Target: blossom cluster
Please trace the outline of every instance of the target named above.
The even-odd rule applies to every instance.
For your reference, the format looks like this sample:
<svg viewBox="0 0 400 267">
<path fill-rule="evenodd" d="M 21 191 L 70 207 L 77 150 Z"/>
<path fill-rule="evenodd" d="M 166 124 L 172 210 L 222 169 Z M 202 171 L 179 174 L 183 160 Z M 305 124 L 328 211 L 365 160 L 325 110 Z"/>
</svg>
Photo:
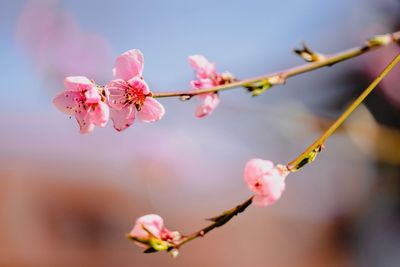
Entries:
<svg viewBox="0 0 400 267">
<path fill-rule="evenodd" d="M 87 133 L 92 131 L 95 126 L 104 127 L 111 118 L 114 128 L 118 131 L 125 130 L 134 123 L 136 117 L 143 122 L 154 122 L 159 120 L 165 115 L 165 109 L 162 104 L 152 97 L 153 95 L 142 75 L 144 66 L 144 56 L 138 49 L 132 49 L 118 56 L 114 64 L 113 73 L 114 79 L 103 87 L 95 83 L 94 81 L 82 76 L 73 76 L 65 78 L 64 84 L 66 90 L 58 94 L 53 101 L 54 105 L 61 111 L 71 116 L 75 116 L 80 128 L 80 133 Z M 198 55 L 189 56 L 189 62 L 196 73 L 196 79 L 191 82 L 193 90 L 208 88 L 224 84 L 233 80 L 232 77 L 226 74 L 219 74 L 216 70 L 215 64 L 207 60 L 204 56 Z M 217 93 L 204 93 L 197 96 L 201 103 L 196 110 L 195 115 L 200 118 L 209 114 L 216 108 L 219 103 L 219 99 Z"/>
<path fill-rule="evenodd" d="M 133 124 L 136 117 L 143 122 L 154 122 L 160 120 L 165 115 L 165 109 L 154 97 L 142 75 L 144 64 L 143 54 L 138 49 L 132 49 L 122 54 L 116 59 L 113 70 L 114 79 L 104 86 L 97 85 L 94 81 L 82 76 L 65 77 L 64 83 L 66 90 L 60 93 L 54 98 L 53 102 L 58 109 L 67 114 L 75 117 L 80 127 L 80 133 L 90 133 L 96 126 L 104 127 L 111 118 L 115 130 L 121 131 L 126 129 Z M 255 205 L 263 207 L 275 203 L 281 196 L 285 188 L 285 179 L 289 172 L 286 166 L 280 165 L 275 165 L 270 161 L 256 158 L 248 161 L 244 169 L 244 179 L 248 187 L 254 194 L 251 200 Z M 140 246 L 146 248 L 145 252 L 152 252 L 165 250 L 174 256 L 177 252 L 177 248 L 184 237 L 175 231 L 171 231 L 164 227 L 163 219 L 158 215 L 150 214 L 138 218 L 128 237 Z M 196 79 L 191 81 L 191 85 L 194 91 L 217 86 L 232 82 L 236 79 L 228 73 L 217 73 L 215 64 L 207 60 L 204 56 L 198 55 L 189 56 L 189 63 L 196 73 Z M 194 114 L 200 118 L 210 114 L 219 105 L 219 98 L 216 92 L 211 91 L 206 93 L 199 92 L 196 96 L 201 102 Z M 215 218 L 224 218 L 224 216 Z"/>
</svg>

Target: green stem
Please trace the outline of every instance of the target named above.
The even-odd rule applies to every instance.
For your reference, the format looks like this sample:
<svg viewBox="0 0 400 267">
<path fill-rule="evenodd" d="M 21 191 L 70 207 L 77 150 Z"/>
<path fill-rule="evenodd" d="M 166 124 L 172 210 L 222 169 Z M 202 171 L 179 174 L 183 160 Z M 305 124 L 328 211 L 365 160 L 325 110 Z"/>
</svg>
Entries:
<svg viewBox="0 0 400 267">
<path fill-rule="evenodd" d="M 287 164 L 288 171 L 296 171 L 306 164 L 312 161 L 321 150 L 327 138 L 331 136 L 335 131 L 351 114 L 364 100 L 372 91 L 393 68 L 400 60 L 400 54 L 395 57 L 381 73 L 363 92 L 344 112 L 321 136 L 300 155 L 294 160 Z"/>
<path fill-rule="evenodd" d="M 171 92 L 152 92 L 152 98 L 177 97 L 191 97 L 200 94 L 218 92 L 244 86 L 255 83 L 276 78 L 282 83 L 288 78 L 317 69 L 327 66 L 331 66 L 335 64 L 355 57 L 392 43 L 400 42 L 400 31 L 371 38 L 365 45 L 331 55 L 325 55 L 314 62 L 308 63 L 295 67 L 257 77 L 242 80 L 229 83 L 219 86 L 203 89 L 175 91 Z M 385 39 L 388 40 L 383 42 L 378 40 Z"/>
</svg>

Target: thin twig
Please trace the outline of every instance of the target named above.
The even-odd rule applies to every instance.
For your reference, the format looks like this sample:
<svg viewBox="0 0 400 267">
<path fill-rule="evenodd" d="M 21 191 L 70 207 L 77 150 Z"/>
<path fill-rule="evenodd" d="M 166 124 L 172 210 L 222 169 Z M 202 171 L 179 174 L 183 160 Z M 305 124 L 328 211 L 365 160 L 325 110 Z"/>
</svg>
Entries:
<svg viewBox="0 0 400 267">
<path fill-rule="evenodd" d="M 214 87 L 201 89 L 166 92 L 152 92 L 152 98 L 177 97 L 190 97 L 201 94 L 210 93 L 233 89 L 239 87 L 246 87 L 246 85 L 250 85 L 257 82 L 273 80 L 278 80 L 281 85 L 287 78 L 318 69 L 327 66 L 331 66 L 335 64 L 358 56 L 392 43 L 396 43 L 400 41 L 400 31 L 397 32 L 376 36 L 372 38 L 362 46 L 353 48 L 348 50 L 331 55 L 325 55 L 318 60 L 298 66 L 273 73 L 261 76 L 238 81 L 233 82 Z M 274 83 L 270 84 L 274 86 Z"/>
<path fill-rule="evenodd" d="M 294 160 L 287 164 L 288 171 L 296 171 L 306 164 L 314 160 L 316 156 L 321 150 L 324 146 L 324 144 L 328 137 L 332 135 L 335 131 L 349 116 L 363 101 L 372 91 L 379 83 L 393 68 L 400 60 L 400 54 L 398 54 L 381 73 L 363 92 L 343 113 L 320 137 L 301 154 Z"/>
<path fill-rule="evenodd" d="M 215 222 L 208 226 L 194 233 L 184 237 L 177 243 L 175 244 L 175 248 L 179 249 L 178 248 L 186 243 L 195 239 L 199 237 L 203 237 L 205 235 L 210 231 L 225 224 L 230 221 L 233 217 L 246 210 L 246 208 L 250 206 L 251 205 L 253 196 L 241 204 L 240 204 L 234 208 L 225 212 L 221 215 L 217 217 L 212 219 Z"/>
</svg>

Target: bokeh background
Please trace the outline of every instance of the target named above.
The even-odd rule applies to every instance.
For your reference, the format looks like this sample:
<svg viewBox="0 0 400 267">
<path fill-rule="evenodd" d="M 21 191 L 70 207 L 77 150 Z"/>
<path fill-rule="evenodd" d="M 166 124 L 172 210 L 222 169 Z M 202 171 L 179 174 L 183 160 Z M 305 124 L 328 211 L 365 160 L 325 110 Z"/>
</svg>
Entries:
<svg viewBox="0 0 400 267">
<path fill-rule="evenodd" d="M 295 159 L 400 50 L 398 46 L 391 46 L 349 61 L 290 79 L 285 86 L 275 88 L 255 99 L 241 89 L 222 93 L 220 107 L 210 116 L 201 120 L 194 117 L 196 100 L 182 102 L 177 99 L 161 99 L 167 111 L 162 121 L 152 124 L 137 123 L 121 134 L 113 130 L 111 124 L 88 135 L 79 135 L 77 123 L 52 107 L 53 96 L 63 88 L 62 81 L 66 75 L 85 75 L 103 84 L 112 78 L 111 68 L 115 57 L 128 49 L 139 48 L 145 55 L 145 78 L 154 91 L 186 89 L 194 75 L 187 62 L 187 56 L 201 53 L 216 63 L 219 71 L 229 70 L 239 78 L 255 76 L 304 63 L 290 51 L 304 41 L 317 51 L 331 53 L 361 44 L 367 37 L 400 29 L 400 1 L 391 0 L 225 1 L 132 0 L 116 1 L 0 0 L 0 90 L 2 98 L 0 114 L 0 267 L 67 266 L 269 266 L 400 266 L 400 105 L 399 66 L 326 144 L 327 148 L 314 163 L 289 176 L 285 193 L 276 205 L 266 208 L 252 207 L 225 226 L 183 247 L 179 257 L 173 260 L 165 252 L 147 256 L 125 238 L 137 217 L 150 213 L 161 214 L 169 229 L 189 233 L 206 225 L 205 219 L 235 205 L 250 195 L 242 179 L 243 167 L 249 158 L 259 157 L 283 164 Z"/>
</svg>

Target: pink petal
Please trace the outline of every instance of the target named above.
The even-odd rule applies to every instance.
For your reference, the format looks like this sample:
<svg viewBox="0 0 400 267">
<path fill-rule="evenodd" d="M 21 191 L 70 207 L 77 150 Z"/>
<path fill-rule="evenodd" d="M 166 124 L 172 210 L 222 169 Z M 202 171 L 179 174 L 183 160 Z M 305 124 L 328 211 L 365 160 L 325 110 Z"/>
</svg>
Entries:
<svg viewBox="0 0 400 267">
<path fill-rule="evenodd" d="M 126 105 L 127 100 L 126 93 L 126 92 L 128 88 L 128 82 L 122 79 L 115 79 L 106 85 L 106 87 L 109 92 L 109 105 L 113 108 L 117 110 L 119 110 L 123 109 Z"/>
<path fill-rule="evenodd" d="M 253 203 L 257 206 L 264 207 L 272 204 L 276 201 L 271 200 L 270 197 L 261 195 L 255 195 L 252 200 Z"/>
<path fill-rule="evenodd" d="M 77 105 L 76 99 L 77 99 L 81 98 L 81 94 L 77 92 L 69 91 L 62 91 L 64 92 L 60 92 L 53 100 L 53 103 L 57 109 L 69 115 L 73 115 L 75 114 L 74 110 L 76 109 Z"/>
<path fill-rule="evenodd" d="M 101 97 L 96 87 L 94 86 L 87 90 L 86 90 L 84 94 L 86 98 L 86 101 L 84 102 L 92 104 L 93 103 L 99 103 L 97 102 L 101 101 Z"/>
<path fill-rule="evenodd" d="M 89 115 L 87 111 L 82 109 L 75 112 L 75 117 L 80 127 L 80 133 L 84 134 L 93 131 L 95 126 L 89 119 Z"/>
<path fill-rule="evenodd" d="M 271 170 L 274 166 L 273 162 L 266 160 L 259 159 L 255 158 L 248 161 L 246 164 L 244 172 L 244 177 L 245 181 L 251 190 L 258 181 L 262 176 L 264 174 Z"/>
<path fill-rule="evenodd" d="M 110 114 L 110 116 L 113 122 L 113 126 L 117 131 L 121 131 L 124 130 L 134 123 L 135 115 L 135 109 L 134 105 L 127 105 L 126 107 L 120 110 L 111 109 Z"/>
<path fill-rule="evenodd" d="M 219 102 L 219 98 L 217 94 L 213 93 L 209 93 L 211 94 L 202 94 L 198 96 L 198 98 L 203 99 L 203 103 L 197 107 L 196 111 L 195 112 L 196 117 L 201 118 L 212 113 L 214 109 L 218 106 Z"/>
<path fill-rule="evenodd" d="M 94 87 L 94 85 L 87 77 L 81 76 L 69 76 L 64 79 L 64 85 L 67 90 L 76 91 L 88 90 L 89 89 L 93 87 Z"/>
<path fill-rule="evenodd" d="M 259 159 L 253 159 L 248 161 L 245 167 L 244 178 L 248 186 L 256 195 L 253 199 L 253 201 L 256 205 L 263 206 L 269 205 L 275 202 L 281 197 L 282 193 L 285 189 L 285 177 L 289 173 L 281 170 L 279 164 L 278 167 L 274 167 L 274 164 L 270 161 Z"/>
<path fill-rule="evenodd" d="M 254 190 L 253 191 L 262 195 L 268 196 L 271 200 L 275 201 L 280 198 L 280 197 L 282 193 L 285 188 L 285 182 L 284 178 L 278 170 L 275 168 L 264 174 L 260 180 L 261 186 Z"/>
<path fill-rule="evenodd" d="M 200 79 L 191 81 L 191 86 L 196 89 L 209 88 L 214 86 L 213 80 L 206 78 L 208 79 Z"/>
<path fill-rule="evenodd" d="M 279 200 L 282 194 L 285 189 L 285 185 L 284 178 L 278 174 L 274 175 L 265 175 L 263 178 L 262 184 L 263 190 L 262 194 L 256 194 L 256 195 L 253 199 L 253 203 L 259 206 L 265 206 L 270 205 L 274 203 L 278 200 Z"/>
<path fill-rule="evenodd" d="M 139 119 L 143 122 L 153 122 L 157 121 L 161 119 L 165 113 L 165 109 L 164 108 L 158 101 L 151 97 L 146 97 L 146 98 L 143 105 L 138 113 Z"/>
<path fill-rule="evenodd" d="M 215 64 L 208 61 L 204 56 L 200 55 L 191 55 L 193 56 L 189 56 L 189 63 L 193 69 L 197 72 L 197 75 L 199 79 L 204 78 L 210 78 L 210 77 L 215 75 L 216 73 L 216 69 Z"/>
<path fill-rule="evenodd" d="M 142 76 L 143 69 L 144 65 L 144 59 L 143 54 L 139 51 L 141 50 L 134 49 L 127 51 L 117 57 L 113 70 L 114 77 L 118 79 L 128 80 L 134 77 L 138 76 Z"/>
<path fill-rule="evenodd" d="M 140 239 L 144 241 L 148 240 L 150 237 L 148 231 L 153 235 L 158 238 L 160 239 L 161 237 L 161 232 L 163 228 L 163 219 L 158 215 L 154 214 L 150 214 L 141 217 L 137 219 L 135 224 L 129 235 L 136 238 Z M 146 230 L 143 229 L 145 228 Z"/>
<path fill-rule="evenodd" d="M 95 108 L 95 109 L 90 112 L 88 120 L 92 123 L 97 126 L 104 127 L 107 123 L 109 119 L 109 114 L 110 114 L 109 110 L 109 106 L 105 103 L 100 101 L 101 102 L 98 102 L 96 107 Z"/>
<path fill-rule="evenodd" d="M 147 84 L 142 78 L 138 77 L 133 77 L 132 79 L 128 80 L 128 84 L 129 84 L 133 91 L 137 91 L 138 93 L 145 94 L 145 95 L 149 93 L 151 93 L 150 92 L 149 88 Z"/>
</svg>

